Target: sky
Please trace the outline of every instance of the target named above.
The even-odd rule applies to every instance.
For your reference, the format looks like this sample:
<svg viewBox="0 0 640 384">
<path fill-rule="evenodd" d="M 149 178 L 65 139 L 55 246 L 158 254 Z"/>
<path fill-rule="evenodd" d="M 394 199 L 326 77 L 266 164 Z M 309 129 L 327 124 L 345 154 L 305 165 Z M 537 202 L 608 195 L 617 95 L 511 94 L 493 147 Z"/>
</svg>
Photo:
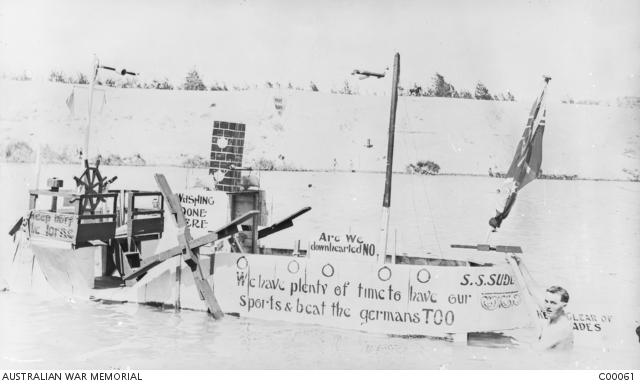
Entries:
<svg viewBox="0 0 640 384">
<path fill-rule="evenodd" d="M 457 89 L 473 91 L 477 82 L 482 81 L 492 93 L 512 92 L 517 98 L 533 99 L 539 91 L 543 74 L 553 77 L 548 94 L 551 99 L 611 99 L 624 96 L 640 96 L 640 0 L 535 1 L 513 0 L 388 1 L 288 0 L 259 1 L 249 0 L 180 0 L 97 1 L 93 0 L 0 0 L 0 74 L 14 75 L 26 71 L 35 79 L 45 79 L 52 70 L 89 73 L 94 53 L 102 64 L 139 72 L 141 81 L 167 78 L 175 84 L 180 83 L 190 69 L 196 68 L 207 85 L 217 81 L 232 85 L 263 85 L 268 81 L 307 87 L 312 80 L 323 90 L 340 87 L 346 79 L 364 91 L 386 91 L 390 81 L 360 80 L 350 74 L 355 68 L 379 71 L 392 67 L 394 53 L 401 53 L 401 86 L 410 87 L 415 83 L 427 86 L 436 71 Z"/>
</svg>

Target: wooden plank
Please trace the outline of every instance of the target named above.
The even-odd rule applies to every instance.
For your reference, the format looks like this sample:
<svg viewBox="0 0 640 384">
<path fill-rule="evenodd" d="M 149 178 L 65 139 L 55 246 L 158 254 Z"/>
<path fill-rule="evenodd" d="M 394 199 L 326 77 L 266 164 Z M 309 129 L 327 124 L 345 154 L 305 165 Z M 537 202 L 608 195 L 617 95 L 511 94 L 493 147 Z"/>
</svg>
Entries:
<svg viewBox="0 0 640 384">
<path fill-rule="evenodd" d="M 21 228 L 23 221 L 23 217 L 20 217 L 18 220 L 10 230 L 9 233 L 10 236 L 12 236 Z"/>
<path fill-rule="evenodd" d="M 258 228 L 260 221 L 259 217 L 256 216 L 252 218 L 252 222 L 251 239 L 252 237 L 251 252 L 255 254 L 259 253 L 258 240 Z M 253 204 L 253 210 L 260 210 L 261 204 L 261 195 L 259 191 L 256 192 L 259 192 L 254 195 Z"/>
<path fill-rule="evenodd" d="M 171 189 L 164 175 L 162 174 L 155 174 L 155 179 L 157 183 L 169 206 L 169 210 L 173 213 L 179 228 L 186 227 L 186 222 L 179 200 L 176 195 L 173 194 Z"/>
<path fill-rule="evenodd" d="M 244 212 L 254 210 L 260 210 L 260 195 L 259 191 L 252 190 L 250 191 L 244 191 L 236 193 L 230 193 L 230 199 L 231 217 L 234 218 Z M 244 240 L 244 244 L 251 253 L 257 253 L 258 249 L 258 233 L 259 217 L 254 217 L 242 226 L 243 230 L 250 232 Z"/>
<path fill-rule="evenodd" d="M 181 261 L 180 259 L 176 259 L 175 275 L 176 275 L 175 283 L 173 291 L 174 291 L 174 307 L 176 311 L 179 311 L 181 308 L 180 289 L 181 281 L 181 273 L 182 269 L 181 265 Z"/>
<path fill-rule="evenodd" d="M 516 253 L 520 254 L 523 253 L 521 247 L 517 246 L 505 246 L 499 245 L 495 247 L 495 251 L 497 252 L 510 253 Z"/>
<path fill-rule="evenodd" d="M 134 216 L 146 215 L 161 214 L 163 213 L 163 210 L 148 209 L 140 208 L 135 208 L 133 211 Z"/>
<path fill-rule="evenodd" d="M 133 194 L 129 194 L 127 198 L 127 202 L 128 210 L 126 215 L 127 233 L 127 249 L 129 252 L 134 251 L 133 226 L 133 221 L 134 201 Z"/>
<path fill-rule="evenodd" d="M 221 319 L 224 315 L 217 301 L 212 287 L 204 276 L 199 261 L 199 248 L 191 249 L 190 243 L 190 236 L 189 229 L 185 227 L 185 232 L 178 235 L 180 244 L 183 245 L 186 252 L 183 257 L 192 261 L 193 263 L 189 264 L 193 274 L 194 281 L 200 294 L 201 299 L 206 302 L 209 313 L 216 319 Z"/>
<path fill-rule="evenodd" d="M 107 242 L 115 236 L 116 224 L 113 220 L 112 222 L 95 223 L 89 223 L 79 224 L 77 230 L 77 235 L 75 241 L 77 243 L 86 242 L 92 240 L 101 240 Z"/>
<path fill-rule="evenodd" d="M 229 240 L 230 245 L 234 253 L 245 253 L 245 251 L 240 242 L 237 238 L 236 236 L 232 236 Z"/>
<path fill-rule="evenodd" d="M 31 210 L 35 210 L 36 204 L 36 203 L 38 196 L 37 194 L 31 194 L 29 200 L 29 209 Z"/>
<path fill-rule="evenodd" d="M 78 215 L 77 219 L 81 220 L 86 219 L 105 219 L 109 218 L 111 219 L 115 219 L 116 215 L 114 214 L 84 214 L 82 215 Z"/>
<path fill-rule="evenodd" d="M 29 191 L 30 195 L 45 195 L 62 197 L 66 197 L 70 198 L 73 197 L 78 198 L 82 195 L 72 192 L 68 191 L 57 191 L 43 190 L 39 189 L 37 190 L 31 190 Z"/>
<path fill-rule="evenodd" d="M 140 197 L 157 196 L 161 196 L 161 193 L 157 192 L 147 192 L 135 190 L 130 190 L 135 196 L 136 197 Z"/>
<path fill-rule="evenodd" d="M 258 211 L 250 211 L 215 232 L 204 235 L 196 239 L 192 239 L 188 244 L 193 248 L 197 248 L 207 244 L 209 244 L 221 238 L 229 236 L 238 232 L 238 223 L 244 221 L 248 218 L 258 214 Z M 178 245 L 153 256 L 144 259 L 139 269 L 131 274 L 124 277 L 125 281 L 136 278 L 144 274 L 149 270 L 166 260 L 182 254 L 183 246 Z"/>
<path fill-rule="evenodd" d="M 145 262 L 146 258 L 142 263 L 140 268 L 139 268 L 134 272 L 128 275 L 124 276 L 125 281 L 133 279 L 140 277 L 145 274 L 151 269 L 166 260 L 172 257 L 179 255 L 180 253 L 176 254 L 172 254 L 169 256 L 167 256 L 163 259 L 159 259 L 153 260 L 149 262 Z"/>
<path fill-rule="evenodd" d="M 311 207 L 306 207 L 299 210 L 291 215 L 268 227 L 262 229 L 258 231 L 258 238 L 260 239 L 268 236 L 272 234 L 293 226 L 293 219 L 294 219 L 311 210 Z"/>
<path fill-rule="evenodd" d="M 266 237 L 272 234 L 291 227 L 294 225 L 292 220 L 289 220 L 285 221 L 281 221 L 268 227 L 262 229 L 258 231 L 258 239 L 261 239 Z"/>
<path fill-rule="evenodd" d="M 141 219 L 133 219 L 132 224 L 133 229 L 131 234 L 137 238 L 141 235 L 146 234 L 154 234 L 152 233 L 161 234 L 164 229 L 164 220 L 161 216 L 157 218 Z"/>
<path fill-rule="evenodd" d="M 188 227 L 177 196 L 173 194 L 169 185 L 164 175 L 160 174 L 156 174 L 155 179 L 169 205 L 170 210 L 174 216 L 177 224 L 181 233 L 178 234 L 178 240 L 183 257 L 191 269 L 193 274 L 195 284 L 201 297 L 206 303 L 209 312 L 215 319 L 219 319 L 224 316 L 220 307 L 217 301 L 212 287 L 205 278 L 199 262 L 199 247 L 192 248 L 190 231 Z"/>
<path fill-rule="evenodd" d="M 504 253 L 523 253 L 521 247 L 517 246 L 508 246 L 498 245 L 494 247 L 487 244 L 469 245 L 452 244 L 450 248 L 472 249 L 475 249 L 479 251 L 492 251 Z"/>
<path fill-rule="evenodd" d="M 224 226 L 214 231 L 218 236 L 218 238 L 221 238 L 232 235 L 240 231 L 238 227 L 241 223 L 259 214 L 261 212 L 257 210 L 252 210 L 247 212 L 243 215 L 233 220 Z"/>
</svg>

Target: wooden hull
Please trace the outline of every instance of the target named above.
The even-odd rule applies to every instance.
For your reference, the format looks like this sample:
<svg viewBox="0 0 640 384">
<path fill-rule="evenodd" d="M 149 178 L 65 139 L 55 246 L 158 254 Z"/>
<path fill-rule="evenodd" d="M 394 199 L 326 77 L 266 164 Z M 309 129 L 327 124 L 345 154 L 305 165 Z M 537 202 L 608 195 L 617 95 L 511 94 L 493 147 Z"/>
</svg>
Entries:
<svg viewBox="0 0 640 384">
<path fill-rule="evenodd" d="M 201 266 L 224 313 L 250 318 L 310 324 L 384 334 L 424 336 L 466 340 L 466 334 L 489 332 L 513 335 L 520 340 L 534 337 L 531 319 L 528 315 L 523 298 L 507 263 L 486 267 L 411 265 L 380 265 L 370 260 L 265 255 L 257 254 L 218 253 L 214 256 L 201 256 Z M 12 291 L 30 291 L 45 296 L 72 297 L 77 300 L 85 299 L 158 305 L 173 307 L 179 302 L 180 308 L 206 312 L 206 306 L 199 296 L 189 266 L 175 258 L 163 262 L 130 286 L 110 284 L 108 280 L 82 278 L 90 263 L 99 257 L 99 246 L 74 250 L 28 244 L 16 253 L 9 285 Z M 576 345 L 593 348 L 629 347 L 634 345 L 633 322 L 620 314 L 608 313 L 592 307 L 574 309 L 570 317 L 574 320 Z M 577 328 L 584 323 L 581 314 L 591 314 L 593 322 L 588 330 Z"/>
<path fill-rule="evenodd" d="M 219 253 L 214 256 L 201 256 L 201 266 L 224 312 L 251 318 L 288 321 L 396 335 L 423 335 L 441 337 L 456 333 L 499 331 L 527 326 L 529 321 L 519 290 L 509 275 L 507 266 L 481 267 L 446 267 L 411 265 L 379 265 L 368 259 L 364 261 L 249 254 Z M 178 302 L 181 308 L 206 311 L 205 303 L 199 297 L 190 269 L 181 261 L 177 278 L 178 261 L 175 257 L 154 268 L 131 286 L 105 286 L 99 281 L 85 278 L 93 272 L 93 264 L 100 253 L 99 246 L 72 250 L 31 244 L 23 248 L 13 268 L 25 278 L 17 290 L 31 290 L 81 299 L 93 299 L 173 306 Z M 480 273 L 493 278 L 482 290 L 468 283 Z"/>
</svg>

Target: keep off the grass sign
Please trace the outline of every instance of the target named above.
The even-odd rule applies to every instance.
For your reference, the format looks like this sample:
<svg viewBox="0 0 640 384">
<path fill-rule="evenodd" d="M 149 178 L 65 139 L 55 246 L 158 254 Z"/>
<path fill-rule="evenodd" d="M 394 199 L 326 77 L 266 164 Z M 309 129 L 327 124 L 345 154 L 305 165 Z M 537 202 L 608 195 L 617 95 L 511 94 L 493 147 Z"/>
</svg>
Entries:
<svg viewBox="0 0 640 384">
<path fill-rule="evenodd" d="M 78 216 L 71 214 L 66 214 L 51 212 L 45 212 L 33 211 L 30 216 L 29 221 L 29 230 L 30 236 L 47 238 L 69 242 L 73 242 L 75 239 L 77 234 Z"/>
</svg>

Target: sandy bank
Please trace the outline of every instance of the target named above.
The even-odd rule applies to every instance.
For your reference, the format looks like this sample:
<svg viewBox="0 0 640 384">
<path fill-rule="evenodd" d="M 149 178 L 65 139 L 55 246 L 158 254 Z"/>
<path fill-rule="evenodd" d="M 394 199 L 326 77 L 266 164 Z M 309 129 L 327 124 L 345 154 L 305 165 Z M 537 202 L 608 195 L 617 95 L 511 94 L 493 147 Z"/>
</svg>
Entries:
<svg viewBox="0 0 640 384">
<path fill-rule="evenodd" d="M 382 171 L 385 165 L 389 104 L 388 96 L 353 96 L 298 91 L 258 90 L 239 92 L 205 92 L 107 88 L 94 97 L 94 114 L 91 133 L 92 151 L 105 157 L 142 158 L 148 164 L 180 165 L 199 156 L 208 157 L 213 120 L 228 120 L 247 123 L 247 146 L 244 161 L 247 165 L 263 161 L 282 169 Z M 486 175 L 489 170 L 504 172 L 508 166 L 528 115 L 530 102 L 502 102 L 453 99 L 401 97 L 398 108 L 394 168 L 402 173 L 408 164 L 421 160 L 431 160 L 440 165 L 442 173 Z M 640 109 L 559 104 L 549 104 L 544 147 L 543 170 L 545 174 L 568 175 L 594 179 L 629 179 L 638 174 L 640 145 Z M 39 141 L 57 153 L 65 153 L 71 157 L 82 144 L 82 132 L 86 124 L 88 90 L 75 86 L 73 113 L 65 102 L 74 86 L 66 84 L 0 80 L 0 149 L 3 155 L 12 143 L 23 141 L 34 148 Z M 282 114 L 277 113 L 273 97 L 282 97 L 284 108 Z"/>
</svg>

